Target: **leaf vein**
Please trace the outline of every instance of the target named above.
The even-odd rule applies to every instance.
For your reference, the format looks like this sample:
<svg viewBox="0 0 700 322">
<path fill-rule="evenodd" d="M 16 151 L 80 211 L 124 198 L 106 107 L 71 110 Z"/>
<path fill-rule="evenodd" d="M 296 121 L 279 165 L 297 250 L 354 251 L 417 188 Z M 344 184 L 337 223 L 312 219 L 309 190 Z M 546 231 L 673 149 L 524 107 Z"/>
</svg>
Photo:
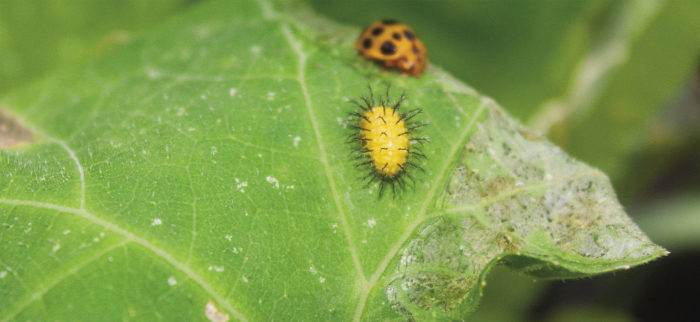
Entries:
<svg viewBox="0 0 700 322">
<path fill-rule="evenodd" d="M 433 200 L 442 181 L 447 174 L 451 165 L 461 149 L 460 147 L 464 144 L 467 137 L 476 124 L 477 120 L 486 108 L 486 106 L 492 102 L 491 99 L 484 97 L 477 110 L 467 124 L 452 148 L 442 167 L 430 189 L 420 210 L 415 220 L 410 223 L 396 242 L 391 246 L 389 251 L 373 274 L 371 275 L 368 286 L 362 290 L 362 294 L 359 302 L 356 308 L 353 320 L 358 321 L 361 319 L 365 304 L 370 292 L 376 285 L 380 278 L 386 270 L 389 264 L 405 242 L 412 234 L 416 227 L 426 219 L 426 212 L 429 205 Z"/>
<path fill-rule="evenodd" d="M 11 310 L 9 314 L 2 319 L 5 321 L 14 319 L 14 318 L 31 304 L 40 299 L 48 292 L 68 277 L 77 273 L 83 268 L 115 249 L 123 246 L 129 242 L 129 239 L 125 239 L 98 252 L 84 261 L 70 268 L 69 270 L 57 277 L 39 290 L 35 292 L 25 301 L 15 306 L 15 308 Z"/>
<path fill-rule="evenodd" d="M 90 213 L 83 209 L 73 208 L 60 205 L 29 200 L 17 200 L 0 198 L 0 203 L 9 205 L 24 206 L 46 209 L 73 214 L 90 221 L 103 227 L 125 237 L 128 241 L 132 241 L 142 246 L 151 252 L 164 260 L 174 267 L 182 272 L 202 287 L 203 290 L 210 295 L 230 313 L 236 318 L 243 321 L 247 321 L 247 317 L 233 307 L 230 301 L 222 296 L 208 283 L 198 274 L 185 264 L 179 261 L 166 251 L 154 245 L 147 240 L 134 234 L 112 222 L 105 220 Z"/>
<path fill-rule="evenodd" d="M 291 30 L 287 24 L 282 24 L 281 27 L 285 38 L 298 57 L 297 76 L 297 80 L 300 85 L 307 110 L 318 145 L 320 156 L 324 169 L 339 216 L 355 268 L 360 276 L 361 283 L 365 284 L 367 280 L 364 273 L 356 248 L 353 236 L 343 208 L 341 204 L 340 196 L 337 189 L 328 160 L 327 154 L 313 108 L 312 103 L 307 87 L 305 76 L 306 63 L 308 56 L 303 51 L 300 43 L 292 34 Z"/>
</svg>

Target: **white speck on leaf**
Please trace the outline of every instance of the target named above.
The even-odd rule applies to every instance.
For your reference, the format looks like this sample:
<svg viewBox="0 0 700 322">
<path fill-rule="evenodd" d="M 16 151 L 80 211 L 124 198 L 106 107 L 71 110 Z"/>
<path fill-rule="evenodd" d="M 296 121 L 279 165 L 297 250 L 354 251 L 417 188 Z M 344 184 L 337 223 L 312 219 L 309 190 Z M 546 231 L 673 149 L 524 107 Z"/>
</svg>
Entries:
<svg viewBox="0 0 700 322">
<path fill-rule="evenodd" d="M 6 271 L 0 271 L 0 279 L 6 277 L 7 273 Z"/>
<path fill-rule="evenodd" d="M 376 224 L 376 220 L 372 218 L 367 221 L 367 226 L 368 224 L 369 228 L 373 228 Z"/>
<path fill-rule="evenodd" d="M 319 272 L 312 266 L 310 266 L 309 270 L 312 274 L 316 274 Z"/>
<path fill-rule="evenodd" d="M 60 244 L 55 244 L 52 249 L 52 253 L 53 251 L 54 253 L 58 251 L 61 247 Z"/>
<path fill-rule="evenodd" d="M 232 235 L 226 235 L 225 237 L 228 241 L 232 241 Z"/>
<path fill-rule="evenodd" d="M 178 283 L 177 282 L 174 277 L 170 276 L 172 277 L 169 277 L 167 281 L 170 286 L 174 286 Z"/>
<path fill-rule="evenodd" d="M 244 188 L 248 186 L 247 180 L 239 183 L 238 184 L 239 180 L 237 178 L 236 181 L 238 183 L 236 188 L 237 189 L 241 192 L 245 192 Z"/>
<path fill-rule="evenodd" d="M 160 218 L 155 218 L 152 223 L 151 225 L 153 226 L 157 226 L 162 224 L 162 222 Z"/>
<path fill-rule="evenodd" d="M 250 50 L 251 50 L 251 52 L 255 55 L 259 55 L 261 52 L 261 47 L 257 45 L 253 45 L 255 46 L 252 46 Z"/>
<path fill-rule="evenodd" d="M 298 147 L 300 140 L 301 142 L 301 137 L 299 136 L 297 136 L 293 138 L 293 143 L 294 147 Z"/>
<path fill-rule="evenodd" d="M 71 231 L 69 230 L 65 230 L 64 232 L 63 230 L 63 235 L 66 235 L 70 234 Z"/>
<path fill-rule="evenodd" d="M 325 279 L 326 280 L 324 277 L 320 277 L 319 280 L 320 283 L 325 283 Z"/>
<path fill-rule="evenodd" d="M 248 283 L 248 279 L 244 276 L 242 276 L 242 281 L 246 283 Z"/>
<path fill-rule="evenodd" d="M 229 90 L 229 94 L 231 97 L 235 96 L 238 90 L 235 88 L 230 88 Z"/>
<path fill-rule="evenodd" d="M 267 176 L 266 179 L 266 181 L 274 185 L 276 187 L 274 188 L 279 188 L 279 183 L 278 179 L 275 178 L 271 176 Z"/>
</svg>

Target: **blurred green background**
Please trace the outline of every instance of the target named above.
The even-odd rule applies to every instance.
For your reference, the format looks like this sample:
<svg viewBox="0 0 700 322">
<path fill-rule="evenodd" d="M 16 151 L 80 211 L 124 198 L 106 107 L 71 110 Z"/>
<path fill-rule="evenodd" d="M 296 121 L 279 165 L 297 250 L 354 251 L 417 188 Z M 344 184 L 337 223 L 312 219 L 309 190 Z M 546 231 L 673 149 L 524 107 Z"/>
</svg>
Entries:
<svg viewBox="0 0 700 322">
<path fill-rule="evenodd" d="M 583 280 L 560 282 L 536 281 L 500 267 L 489 276 L 484 299 L 473 319 L 495 321 L 547 320 L 560 321 L 594 320 L 623 321 L 688 320 L 700 316 L 700 311 L 694 298 L 683 295 L 700 293 L 700 174 L 700 0 L 593 0 L 369 1 L 312 0 L 313 8 L 330 19 L 359 28 L 381 18 L 397 19 L 410 25 L 427 46 L 431 63 L 439 65 L 483 93 L 494 98 L 517 118 L 547 135 L 570 154 L 608 173 L 624 206 L 650 237 L 673 253 L 666 258 L 632 270 Z M 100 0 L 44 1 L 0 0 L 0 96 L 37 80 L 51 71 L 85 64 L 130 41 L 153 26 L 197 4 L 198 0 Z"/>
</svg>

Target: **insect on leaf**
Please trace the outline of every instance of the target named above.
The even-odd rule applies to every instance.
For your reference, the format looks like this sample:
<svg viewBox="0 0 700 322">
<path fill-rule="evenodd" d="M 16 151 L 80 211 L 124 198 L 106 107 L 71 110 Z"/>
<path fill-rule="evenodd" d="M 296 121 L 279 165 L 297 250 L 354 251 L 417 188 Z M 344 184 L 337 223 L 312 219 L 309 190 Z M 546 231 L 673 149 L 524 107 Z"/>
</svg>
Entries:
<svg viewBox="0 0 700 322">
<path fill-rule="evenodd" d="M 433 317 L 462 318 L 475 309 L 489 269 L 498 262 L 540 278 L 581 277 L 630 267 L 664 255 L 665 251 L 648 240 L 622 210 L 605 175 L 577 161 L 509 117 L 501 107 L 432 65 L 419 79 L 381 70 L 376 64 L 357 55 L 353 45 L 360 30 L 343 27 L 316 17 L 303 2 L 210 1 L 164 24 L 125 47 L 82 69 L 61 72 L 0 100 L 3 115 L 31 131 L 31 142 L 0 149 L 0 320 L 184 319 L 189 320 L 379 320 Z M 367 84 L 381 89 L 386 83 L 408 95 L 402 107 L 423 109 L 417 120 L 431 125 L 422 128 L 425 173 L 415 173 L 416 183 L 396 198 L 377 199 L 377 184 L 367 187 L 349 155 L 347 115 L 354 109 L 350 101 L 366 93 Z"/>
</svg>

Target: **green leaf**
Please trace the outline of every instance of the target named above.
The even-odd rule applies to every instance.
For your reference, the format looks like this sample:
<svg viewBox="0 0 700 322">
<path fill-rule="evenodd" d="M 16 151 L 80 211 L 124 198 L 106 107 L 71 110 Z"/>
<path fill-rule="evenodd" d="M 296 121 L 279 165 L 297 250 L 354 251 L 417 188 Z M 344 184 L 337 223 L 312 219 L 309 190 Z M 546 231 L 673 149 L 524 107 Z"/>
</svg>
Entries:
<svg viewBox="0 0 700 322">
<path fill-rule="evenodd" d="M 463 317 L 476 308 L 488 270 L 499 262 L 542 279 L 578 277 L 631 267 L 665 254 L 664 250 L 650 242 L 623 212 L 605 175 L 577 161 L 514 121 L 496 104 L 433 66 L 419 79 L 385 71 L 358 56 L 352 46 L 359 30 L 345 28 L 318 18 L 304 3 L 262 1 L 211 2 L 163 25 L 132 44 L 83 69 L 58 74 L 2 100 L 2 108 L 36 134 L 32 142 L 0 151 L 0 304 L 0 318 L 23 320 L 169 319 L 202 319 L 226 316 L 242 320 L 303 319 L 328 320 Z M 366 94 L 366 85 L 381 89 L 391 83 L 394 93 L 406 91 L 408 107 L 423 107 L 422 121 L 427 122 L 424 173 L 415 172 L 416 184 L 397 197 L 378 199 L 376 185 L 366 186 L 349 156 L 347 113 L 354 108 L 348 100 Z"/>
</svg>

